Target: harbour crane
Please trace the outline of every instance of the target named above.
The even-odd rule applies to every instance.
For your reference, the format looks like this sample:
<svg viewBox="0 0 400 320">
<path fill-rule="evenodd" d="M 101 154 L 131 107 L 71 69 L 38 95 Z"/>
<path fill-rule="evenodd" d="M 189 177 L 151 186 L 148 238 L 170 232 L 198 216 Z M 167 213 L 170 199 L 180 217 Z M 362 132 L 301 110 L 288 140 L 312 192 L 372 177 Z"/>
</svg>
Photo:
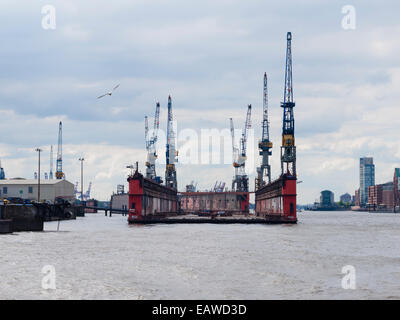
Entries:
<svg viewBox="0 0 400 320">
<path fill-rule="evenodd" d="M 220 181 L 220 182 L 217 181 L 214 187 L 213 191 L 216 192 L 223 192 L 225 187 L 225 182 Z"/>
<path fill-rule="evenodd" d="M 92 182 L 90 182 L 88 187 L 88 191 L 87 189 L 85 196 L 84 194 L 84 201 L 88 201 L 86 200 L 90 199 L 90 194 L 91 190 Z"/>
<path fill-rule="evenodd" d="M 236 169 L 237 166 L 235 166 L 235 160 L 237 159 L 238 155 L 238 151 L 239 151 L 237 147 L 236 146 L 235 142 L 234 127 L 233 120 L 234 119 L 230 118 L 230 128 L 232 140 L 232 152 L 233 158 L 232 158 L 234 162 L 233 165 Z"/>
<path fill-rule="evenodd" d="M 160 104 L 158 101 L 156 104 L 156 108 L 153 127 L 152 137 L 149 140 L 149 134 L 148 119 L 146 115 L 145 120 L 145 138 L 147 154 L 146 169 L 146 177 L 155 181 L 157 177 L 155 167 L 155 162 L 158 156 L 156 150 L 156 143 L 158 139 L 159 121 L 160 108 Z"/>
<path fill-rule="evenodd" d="M 263 110 L 262 133 L 262 138 L 258 145 L 260 150 L 259 154 L 262 158 L 261 166 L 257 168 L 257 176 L 256 180 L 255 189 L 257 190 L 264 185 L 271 182 L 271 168 L 269 162 L 269 158 L 272 154 L 272 142 L 270 141 L 269 130 L 268 107 L 268 86 L 267 75 L 268 74 L 264 73 L 263 98 Z"/>
<path fill-rule="evenodd" d="M 56 165 L 56 171 L 55 176 L 56 174 L 56 179 L 64 179 L 65 177 L 65 175 L 62 170 L 62 123 L 60 120 L 59 124 L 58 143 L 58 147 Z"/>
<path fill-rule="evenodd" d="M 292 37 L 291 32 L 287 32 L 287 39 L 286 62 L 285 74 L 284 101 L 280 103 L 283 110 L 282 146 L 281 147 L 281 174 L 292 177 L 296 177 L 296 151 L 294 133 L 294 116 L 293 109 L 295 105 L 293 98 L 292 73 L 292 62 L 291 43 Z"/>
<path fill-rule="evenodd" d="M 168 98 L 168 114 L 167 133 L 166 156 L 166 165 L 165 178 L 166 186 L 170 187 L 177 190 L 177 181 L 175 164 L 177 161 L 178 152 L 176 151 L 175 142 L 175 134 L 173 128 L 173 121 L 172 108 L 171 95 Z"/>
<path fill-rule="evenodd" d="M 234 119 L 230 118 L 230 128 L 232 140 L 232 156 L 234 171 L 234 179 L 232 183 L 232 190 L 234 190 L 235 186 L 236 177 L 238 177 L 238 170 L 239 166 L 237 162 L 237 160 L 239 156 L 239 151 L 237 147 L 236 146 L 235 140 L 234 127 L 233 120 Z"/>
<path fill-rule="evenodd" d="M 216 181 L 213 189 L 212 189 L 215 193 L 217 191 L 218 185 L 218 181 Z"/>
<path fill-rule="evenodd" d="M 250 103 L 248 106 L 245 124 L 243 129 L 239 148 L 235 147 L 234 140 L 234 132 L 233 121 L 231 117 L 231 132 L 232 138 L 233 154 L 234 158 L 233 165 L 235 169 L 235 175 L 232 184 L 232 191 L 248 192 L 248 176 L 245 171 L 245 163 L 247 158 L 246 154 L 248 129 L 252 128 L 251 127 L 251 109 L 252 107 Z"/>
</svg>

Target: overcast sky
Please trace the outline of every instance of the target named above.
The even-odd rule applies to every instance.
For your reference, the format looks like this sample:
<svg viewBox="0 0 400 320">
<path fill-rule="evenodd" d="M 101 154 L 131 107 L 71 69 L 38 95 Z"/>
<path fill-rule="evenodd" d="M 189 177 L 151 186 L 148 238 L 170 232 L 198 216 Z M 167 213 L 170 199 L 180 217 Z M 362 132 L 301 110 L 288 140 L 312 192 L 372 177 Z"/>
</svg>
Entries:
<svg viewBox="0 0 400 320">
<path fill-rule="evenodd" d="M 373 156 L 376 166 L 376 183 L 383 183 L 392 179 L 394 167 L 400 167 L 399 99 L 400 75 L 400 27 L 398 16 L 400 5 L 398 1 L 242 1 L 186 1 L 116 0 L 76 1 L 0 0 L 0 34 L 2 42 L 0 53 L 0 158 L 8 178 L 21 177 L 32 178 L 37 168 L 36 146 L 43 148 L 42 170 L 49 171 L 49 148 L 57 145 L 58 122 L 63 121 L 63 164 L 66 178 L 73 183 L 80 180 L 79 157 L 85 156 L 85 190 L 89 181 L 93 183 L 92 196 L 107 201 L 118 184 L 126 183 L 127 165 L 138 161 L 143 170 L 146 155 L 144 140 L 144 116 L 149 115 L 151 124 L 156 100 L 161 102 L 161 128 L 165 130 L 167 99 L 171 93 L 178 132 L 187 128 L 196 130 L 216 128 L 220 130 L 229 128 L 229 117 L 233 117 L 237 129 L 243 128 L 247 104 L 253 105 L 252 121 L 254 133 L 251 145 L 255 145 L 261 134 L 263 73 L 268 72 L 271 137 L 274 144 L 272 159 L 272 176 L 277 177 L 280 171 L 279 154 L 282 114 L 280 103 L 283 94 L 286 32 L 292 31 L 296 140 L 298 155 L 298 177 L 304 182 L 298 185 L 299 203 L 309 203 L 318 198 L 320 190 L 331 189 L 337 197 L 346 192 L 353 194 L 359 185 L 359 156 Z M 217 179 L 231 185 L 233 168 L 231 164 L 208 165 L 177 164 L 178 187 L 181 191 L 192 180 L 197 180 L 199 189 L 210 189 Z M 56 29 L 43 29 L 42 7 L 46 5 L 53 5 L 56 11 Z M 349 4 L 356 9 L 356 29 L 344 29 L 342 7 Z M 119 83 L 119 87 L 111 97 L 95 98 Z M 158 147 L 160 156 L 166 151 L 161 141 Z M 254 170 L 250 175 L 250 187 L 254 189 Z M 164 167 L 157 165 L 158 175 L 164 176 Z M 257 150 L 251 149 L 254 161 L 258 162 Z M 184 142 L 178 142 L 178 149 L 184 148 Z"/>
</svg>

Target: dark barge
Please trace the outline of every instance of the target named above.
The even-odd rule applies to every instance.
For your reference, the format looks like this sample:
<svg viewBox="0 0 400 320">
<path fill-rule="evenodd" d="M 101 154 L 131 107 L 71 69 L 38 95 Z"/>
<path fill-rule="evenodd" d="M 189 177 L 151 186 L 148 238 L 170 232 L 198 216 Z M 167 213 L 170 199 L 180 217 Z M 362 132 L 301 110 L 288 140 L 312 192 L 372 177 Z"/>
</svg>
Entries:
<svg viewBox="0 0 400 320">
<path fill-rule="evenodd" d="M 296 223 L 296 221 L 290 220 L 281 221 L 273 220 L 265 218 L 253 217 L 237 217 L 233 216 L 229 217 L 200 217 L 193 215 L 185 215 L 183 216 L 172 217 L 164 218 L 151 218 L 136 220 L 128 221 L 132 224 L 140 224 L 144 225 L 153 224 L 280 224 L 284 223 L 291 224 Z"/>
</svg>

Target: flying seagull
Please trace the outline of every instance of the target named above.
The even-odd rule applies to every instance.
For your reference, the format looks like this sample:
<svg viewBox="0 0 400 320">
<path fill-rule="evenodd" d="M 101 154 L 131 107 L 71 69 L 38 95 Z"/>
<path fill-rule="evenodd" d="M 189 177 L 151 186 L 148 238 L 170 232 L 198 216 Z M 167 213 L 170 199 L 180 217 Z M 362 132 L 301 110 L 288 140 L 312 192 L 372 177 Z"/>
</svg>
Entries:
<svg viewBox="0 0 400 320">
<path fill-rule="evenodd" d="M 121 85 L 119 84 L 115 86 L 112 90 L 112 91 L 109 92 L 102 95 L 96 98 L 99 99 L 103 97 L 108 95 L 111 96 L 114 90 L 115 90 Z"/>
</svg>

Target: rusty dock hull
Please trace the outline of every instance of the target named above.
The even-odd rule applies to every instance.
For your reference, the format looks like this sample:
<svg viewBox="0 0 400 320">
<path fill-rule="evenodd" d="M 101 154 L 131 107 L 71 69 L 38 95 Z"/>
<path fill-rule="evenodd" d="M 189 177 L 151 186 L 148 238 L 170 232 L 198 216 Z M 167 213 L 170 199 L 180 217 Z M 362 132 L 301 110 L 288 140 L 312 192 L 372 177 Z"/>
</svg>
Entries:
<svg viewBox="0 0 400 320">
<path fill-rule="evenodd" d="M 137 171 L 132 176 L 128 177 L 129 187 L 129 210 L 128 221 L 131 222 L 140 220 L 155 219 L 161 219 L 170 216 L 174 216 L 178 214 L 178 201 L 177 192 L 175 189 L 167 187 L 153 180 L 145 178 L 145 177 Z"/>
<path fill-rule="evenodd" d="M 241 214 L 244 215 L 249 214 L 249 192 L 239 192 L 227 191 L 225 192 L 182 192 L 178 194 L 178 197 L 180 205 L 180 214 L 214 215 L 220 213 L 229 216 L 237 214 Z"/>
<path fill-rule="evenodd" d="M 297 223 L 296 202 L 297 195 L 296 190 L 297 181 L 296 177 L 286 176 L 288 175 L 282 175 L 281 177 L 257 190 L 255 194 L 255 200 L 256 204 L 255 211 L 257 217 L 261 217 L 267 220 L 271 223 Z"/>
</svg>

